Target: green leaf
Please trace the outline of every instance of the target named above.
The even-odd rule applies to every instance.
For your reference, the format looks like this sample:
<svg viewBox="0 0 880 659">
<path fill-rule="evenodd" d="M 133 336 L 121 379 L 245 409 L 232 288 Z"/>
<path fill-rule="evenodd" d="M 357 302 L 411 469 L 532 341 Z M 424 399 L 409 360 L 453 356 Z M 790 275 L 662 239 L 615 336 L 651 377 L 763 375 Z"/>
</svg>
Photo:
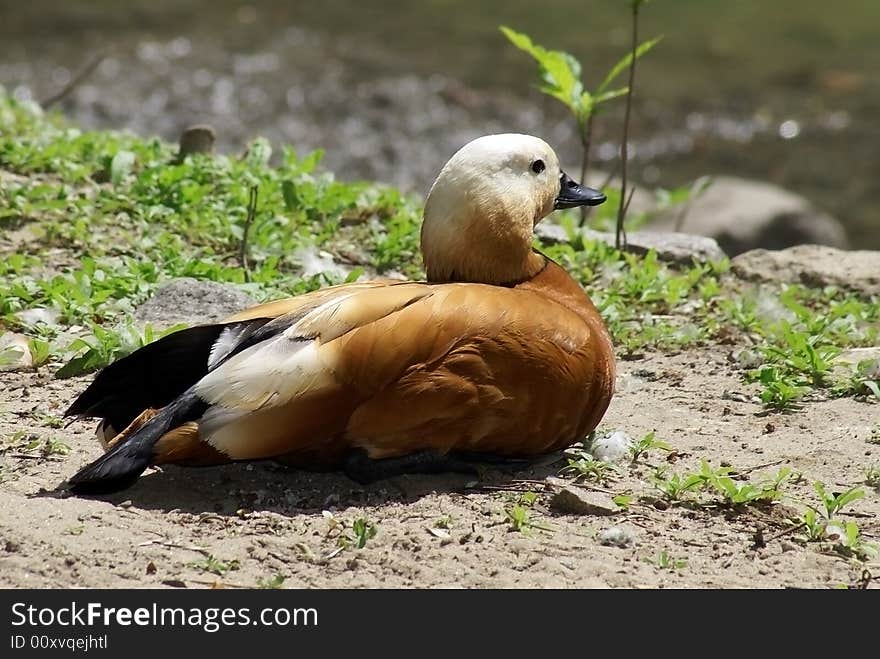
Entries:
<svg viewBox="0 0 880 659">
<path fill-rule="evenodd" d="M 593 98 L 593 104 L 598 105 L 625 95 L 630 91 L 628 87 L 620 88 L 599 93 Z"/>
<path fill-rule="evenodd" d="M 55 373 L 55 377 L 59 379 L 64 379 L 91 372 L 93 359 L 91 353 L 82 356 L 74 358 L 64 365 Z"/>
<path fill-rule="evenodd" d="M 581 66 L 577 59 L 570 54 L 562 51 L 548 50 L 539 45 L 534 43 L 528 35 L 517 32 L 505 26 L 501 26 L 500 30 L 516 47 L 532 56 L 539 65 L 539 74 L 541 81 L 539 88 L 542 92 L 561 101 L 574 113 L 578 115 L 582 114 L 582 102 L 583 86 L 580 80 Z"/>
<path fill-rule="evenodd" d="M 24 353 L 23 349 L 17 346 L 6 346 L 0 350 L 0 367 L 6 366 L 17 363 L 20 360 Z"/>
<path fill-rule="evenodd" d="M 272 153 L 272 149 L 271 145 L 267 139 L 262 137 L 258 137 L 252 141 L 248 147 L 246 158 L 247 162 L 253 167 L 258 168 L 264 168 L 268 166 Z"/>
<path fill-rule="evenodd" d="M 291 212 L 295 210 L 300 206 L 300 202 L 294 182 L 286 179 L 282 181 L 282 194 L 286 209 Z"/>
<path fill-rule="evenodd" d="M 112 159 L 110 169 L 111 177 L 111 181 L 114 185 L 118 185 L 132 170 L 135 162 L 135 153 L 125 150 L 121 150 L 116 153 Z"/>
<path fill-rule="evenodd" d="M 625 70 L 629 67 L 632 60 L 632 52 L 630 52 L 614 65 L 598 88 L 597 93 L 600 94 Z M 636 48 L 635 58 L 638 59 L 653 48 L 653 47 L 663 39 L 662 35 L 642 43 Z"/>
<path fill-rule="evenodd" d="M 34 366 L 40 366 L 46 363 L 49 359 L 51 355 L 51 345 L 48 341 L 37 338 L 31 338 L 29 341 L 29 348 Z"/>
<path fill-rule="evenodd" d="M 865 496 L 864 490 L 853 488 L 840 495 L 836 499 L 836 509 L 839 510 L 848 504 Z"/>
<path fill-rule="evenodd" d="M 871 380 L 866 380 L 862 383 L 865 388 L 871 391 L 876 398 L 880 401 L 880 386 L 877 381 Z"/>
</svg>

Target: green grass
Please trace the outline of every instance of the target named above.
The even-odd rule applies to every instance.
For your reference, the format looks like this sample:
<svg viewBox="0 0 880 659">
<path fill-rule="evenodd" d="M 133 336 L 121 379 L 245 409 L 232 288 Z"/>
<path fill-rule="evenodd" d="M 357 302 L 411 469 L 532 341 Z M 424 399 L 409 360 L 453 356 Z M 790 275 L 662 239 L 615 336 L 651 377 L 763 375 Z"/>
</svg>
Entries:
<svg viewBox="0 0 880 659">
<path fill-rule="evenodd" d="M 866 560 L 876 558 L 879 549 L 873 544 L 865 542 L 857 523 L 850 520 L 842 520 L 837 516 L 849 505 L 865 496 L 864 491 L 856 487 L 852 487 L 842 492 L 828 492 L 823 482 L 816 481 L 813 485 L 820 502 L 818 506 L 807 503 L 805 512 L 799 517 L 792 520 L 798 528 L 805 530 L 805 541 L 822 543 L 835 552 L 851 558 Z"/>
<path fill-rule="evenodd" d="M 713 467 L 703 460 L 698 471 L 668 474 L 664 467 L 656 469 L 652 477 L 653 484 L 668 502 L 674 503 L 688 501 L 701 505 L 720 505 L 735 509 L 750 505 L 770 504 L 779 501 L 783 498 L 785 487 L 793 478 L 791 468 L 782 468 L 775 475 L 755 480 L 739 478 L 730 467 Z"/>
<path fill-rule="evenodd" d="M 240 564 L 237 559 L 227 560 L 222 560 L 211 554 L 206 554 L 202 560 L 191 562 L 189 566 L 221 577 L 225 576 L 228 572 L 240 569 Z"/>
</svg>

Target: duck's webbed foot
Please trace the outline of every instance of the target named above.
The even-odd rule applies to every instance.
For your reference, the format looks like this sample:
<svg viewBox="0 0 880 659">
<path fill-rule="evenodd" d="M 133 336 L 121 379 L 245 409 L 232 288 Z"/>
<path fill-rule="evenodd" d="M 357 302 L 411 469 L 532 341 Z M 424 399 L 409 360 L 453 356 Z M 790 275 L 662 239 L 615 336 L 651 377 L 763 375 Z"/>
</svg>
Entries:
<svg viewBox="0 0 880 659">
<path fill-rule="evenodd" d="M 347 454 L 343 467 L 344 473 L 353 480 L 362 484 L 366 484 L 381 480 L 412 473 L 429 474 L 452 472 L 479 475 L 479 467 L 474 463 L 451 454 L 442 454 L 434 450 L 424 450 L 398 457 L 371 459 L 364 449 L 353 449 Z"/>
</svg>

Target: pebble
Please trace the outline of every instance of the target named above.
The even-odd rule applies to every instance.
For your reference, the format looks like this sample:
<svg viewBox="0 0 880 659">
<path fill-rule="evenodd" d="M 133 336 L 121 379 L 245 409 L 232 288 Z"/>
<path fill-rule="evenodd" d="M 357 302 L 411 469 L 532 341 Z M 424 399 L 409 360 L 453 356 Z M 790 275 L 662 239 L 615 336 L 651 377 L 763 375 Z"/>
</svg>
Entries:
<svg viewBox="0 0 880 659">
<path fill-rule="evenodd" d="M 601 461 L 610 463 L 615 462 L 628 455 L 633 442 L 632 438 L 624 431 L 620 430 L 615 430 L 607 435 L 596 438 L 590 447 L 590 451 L 594 458 Z"/>
<path fill-rule="evenodd" d="M 612 526 L 599 532 L 597 537 L 600 543 L 605 546 L 612 546 L 622 548 L 629 547 L 635 543 L 635 535 L 630 529 L 618 526 Z"/>
<path fill-rule="evenodd" d="M 554 510 L 563 514 L 604 516 L 613 515 L 618 512 L 618 508 L 609 495 L 602 493 L 574 487 L 564 487 L 555 493 L 550 502 L 550 507 Z"/>
</svg>

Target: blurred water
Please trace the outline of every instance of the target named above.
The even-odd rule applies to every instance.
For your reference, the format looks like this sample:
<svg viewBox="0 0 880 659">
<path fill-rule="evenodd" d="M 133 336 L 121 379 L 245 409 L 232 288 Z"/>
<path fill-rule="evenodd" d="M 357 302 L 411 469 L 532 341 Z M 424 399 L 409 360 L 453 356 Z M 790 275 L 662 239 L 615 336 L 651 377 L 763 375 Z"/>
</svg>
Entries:
<svg viewBox="0 0 880 659">
<path fill-rule="evenodd" d="M 484 132 L 516 130 L 545 136 L 569 162 L 577 161 L 578 145 L 563 110 L 533 90 L 534 69 L 528 58 L 508 45 L 496 29 L 502 23 L 530 33 L 539 43 L 571 51 L 584 62 L 586 81 L 593 86 L 625 51 L 630 33 L 624 0 L 480 1 L 451 0 L 362 2 L 324 0 L 320 3 L 144 0 L 0 1 L 0 82 L 21 97 L 45 98 L 62 87 L 99 52 L 108 53 L 98 69 L 61 102 L 61 109 L 86 126 L 125 128 L 174 140 L 185 125 L 204 121 L 216 126 L 224 149 L 236 150 L 258 133 L 301 149 L 326 148 L 326 164 L 344 176 L 382 179 L 423 193 L 440 164 L 464 141 Z M 845 222 L 855 246 L 880 248 L 880 47 L 880 4 L 874 0 L 737 0 L 655 0 L 643 9 L 642 35 L 664 34 L 664 42 L 646 57 L 639 72 L 633 133 L 636 176 L 647 184 L 673 187 L 705 173 L 729 173 L 767 180 L 804 194 Z M 611 112 L 600 122 L 596 154 L 610 168 L 619 142 L 619 112 Z"/>
</svg>

